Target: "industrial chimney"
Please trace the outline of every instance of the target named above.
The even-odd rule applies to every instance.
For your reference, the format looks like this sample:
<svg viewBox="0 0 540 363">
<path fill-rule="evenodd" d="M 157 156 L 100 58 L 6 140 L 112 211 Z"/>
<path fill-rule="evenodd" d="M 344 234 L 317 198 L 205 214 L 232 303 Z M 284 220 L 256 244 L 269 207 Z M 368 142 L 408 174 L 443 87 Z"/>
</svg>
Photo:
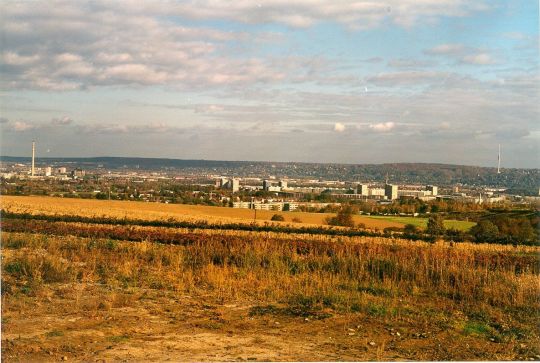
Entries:
<svg viewBox="0 0 540 363">
<path fill-rule="evenodd" d="M 498 174 L 500 174 L 501 158 L 501 146 L 499 143 L 498 159 L 497 175 Z"/>
<path fill-rule="evenodd" d="M 35 141 L 32 141 L 32 159 L 31 172 L 31 176 L 34 177 L 35 175 Z"/>
</svg>

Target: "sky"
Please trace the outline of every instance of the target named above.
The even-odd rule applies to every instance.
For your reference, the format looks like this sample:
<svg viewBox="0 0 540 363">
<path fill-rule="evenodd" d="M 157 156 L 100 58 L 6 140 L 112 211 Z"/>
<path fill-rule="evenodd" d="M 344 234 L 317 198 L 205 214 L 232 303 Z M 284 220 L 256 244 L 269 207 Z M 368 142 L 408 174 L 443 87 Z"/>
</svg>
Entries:
<svg viewBox="0 0 540 363">
<path fill-rule="evenodd" d="M 32 140 L 36 140 L 37 157 L 125 156 L 194 159 L 358 163 L 425 162 L 496 166 L 499 143 L 502 167 L 540 168 L 539 1 L 425 0 L 283 0 L 99 1 L 5 1 L 0 2 L 0 151 L 2 155 L 30 156 Z"/>
</svg>

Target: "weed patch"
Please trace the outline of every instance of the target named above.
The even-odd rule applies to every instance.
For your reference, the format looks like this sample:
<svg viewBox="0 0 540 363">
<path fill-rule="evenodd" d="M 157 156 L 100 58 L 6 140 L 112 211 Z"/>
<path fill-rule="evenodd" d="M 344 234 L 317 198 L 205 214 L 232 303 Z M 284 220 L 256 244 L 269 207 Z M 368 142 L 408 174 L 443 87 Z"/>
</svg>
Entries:
<svg viewBox="0 0 540 363">
<path fill-rule="evenodd" d="M 485 335 L 489 334 L 491 330 L 489 326 L 486 324 L 482 322 L 474 321 L 468 321 L 463 329 L 463 333 L 466 335 Z"/>
<path fill-rule="evenodd" d="M 119 343 L 124 342 L 130 339 L 130 337 L 129 336 L 124 334 L 125 335 L 120 335 L 112 336 L 108 337 L 107 340 L 113 343 Z"/>
<path fill-rule="evenodd" d="M 64 332 L 63 332 L 59 330 L 53 330 L 48 332 L 44 335 L 48 338 L 63 336 L 64 336 Z"/>
</svg>

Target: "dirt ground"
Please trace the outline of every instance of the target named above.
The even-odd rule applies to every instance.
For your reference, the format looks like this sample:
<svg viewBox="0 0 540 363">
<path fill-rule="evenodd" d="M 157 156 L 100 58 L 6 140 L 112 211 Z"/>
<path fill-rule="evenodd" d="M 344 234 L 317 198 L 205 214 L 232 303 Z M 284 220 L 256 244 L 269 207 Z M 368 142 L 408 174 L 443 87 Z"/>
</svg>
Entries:
<svg viewBox="0 0 540 363">
<path fill-rule="evenodd" d="M 6 362 L 51 361 L 87 361 L 99 362 L 122 361 L 298 361 L 419 360 L 475 360 L 540 359 L 528 344 L 497 343 L 474 335 L 464 336 L 457 331 L 422 319 L 388 319 L 359 314 L 338 314 L 322 319 L 276 314 L 252 315 L 253 304 L 242 303 L 230 304 L 220 302 L 209 296 L 191 296 L 156 290 L 113 290 L 103 285 L 66 284 L 57 286 L 36 296 L 3 297 L 2 332 L 2 358 Z"/>
<path fill-rule="evenodd" d="M 104 215 L 119 218 L 161 219 L 174 218 L 180 220 L 198 220 L 203 219 L 209 222 L 244 222 L 249 223 L 253 221 L 254 215 L 254 210 L 219 207 L 175 204 L 150 203 L 127 201 L 120 201 L 98 200 L 67 198 L 24 196 L 2 196 L 1 201 L 2 207 L 15 211 L 31 211 L 38 214 L 66 214 L 90 216 L 100 216 Z M 274 214 L 278 213 L 284 216 L 286 223 L 292 223 L 293 218 L 301 219 L 301 223 L 293 223 L 297 225 L 307 224 L 312 225 L 323 225 L 326 218 L 335 214 L 327 213 L 281 212 L 257 210 L 257 222 L 268 222 Z M 355 223 L 363 223 L 369 229 L 383 229 L 387 227 L 403 227 L 404 224 L 385 220 L 378 220 L 361 216 L 354 216 Z"/>
</svg>

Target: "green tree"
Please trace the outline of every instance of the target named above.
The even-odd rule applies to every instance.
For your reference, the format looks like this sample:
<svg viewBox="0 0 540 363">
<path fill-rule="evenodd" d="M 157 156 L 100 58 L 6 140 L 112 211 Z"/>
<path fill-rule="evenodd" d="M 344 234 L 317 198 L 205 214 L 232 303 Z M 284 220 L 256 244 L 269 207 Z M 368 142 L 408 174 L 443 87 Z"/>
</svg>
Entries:
<svg viewBox="0 0 540 363">
<path fill-rule="evenodd" d="M 536 239 L 536 236 L 535 231 L 532 226 L 529 220 L 527 219 L 522 219 L 522 220 L 518 222 L 518 232 L 516 236 L 519 241 L 522 242 L 532 241 Z"/>
<path fill-rule="evenodd" d="M 438 214 L 434 214 L 429 217 L 427 224 L 427 228 L 426 232 L 432 236 L 439 236 L 443 234 L 444 234 L 445 230 L 444 224 L 444 220 L 442 216 Z"/>
<path fill-rule="evenodd" d="M 494 240 L 498 237 L 499 233 L 498 227 L 490 221 L 486 220 L 482 220 L 469 231 L 474 237 L 477 242 L 489 242 Z"/>
<path fill-rule="evenodd" d="M 330 225 L 349 227 L 353 228 L 355 226 L 353 218 L 354 210 L 350 205 L 347 205 L 342 207 L 334 217 L 330 217 L 326 219 L 326 223 Z"/>
<path fill-rule="evenodd" d="M 409 234 L 414 234 L 418 233 L 418 229 L 415 225 L 411 224 L 406 224 L 404 227 L 404 233 Z"/>
<path fill-rule="evenodd" d="M 97 193 L 95 197 L 97 198 L 95 199 L 102 199 L 100 200 L 108 199 L 108 194 L 101 192 L 99 193 Z"/>
</svg>

